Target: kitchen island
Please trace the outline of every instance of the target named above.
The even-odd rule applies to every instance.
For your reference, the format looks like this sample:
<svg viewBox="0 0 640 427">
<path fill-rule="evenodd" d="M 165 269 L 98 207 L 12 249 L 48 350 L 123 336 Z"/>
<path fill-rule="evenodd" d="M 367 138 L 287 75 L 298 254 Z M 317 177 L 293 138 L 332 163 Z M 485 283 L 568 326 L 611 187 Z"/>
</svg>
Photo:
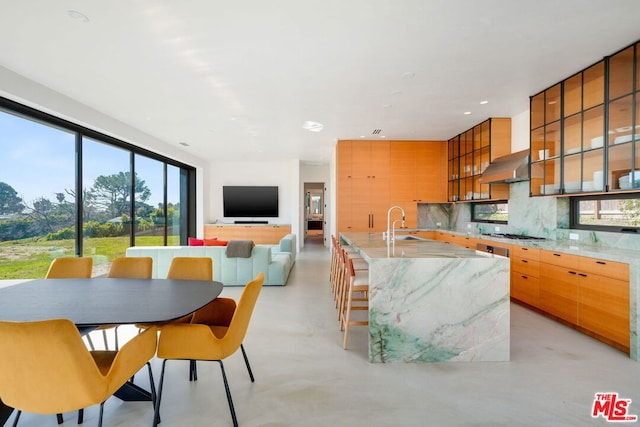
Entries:
<svg viewBox="0 0 640 427">
<path fill-rule="evenodd" d="M 510 344 L 509 258 L 479 256 L 475 251 L 428 239 L 396 240 L 395 253 L 388 248 L 380 233 L 340 233 L 341 241 L 353 247 L 369 264 L 369 361 L 380 363 L 407 362 L 508 361 Z"/>
</svg>

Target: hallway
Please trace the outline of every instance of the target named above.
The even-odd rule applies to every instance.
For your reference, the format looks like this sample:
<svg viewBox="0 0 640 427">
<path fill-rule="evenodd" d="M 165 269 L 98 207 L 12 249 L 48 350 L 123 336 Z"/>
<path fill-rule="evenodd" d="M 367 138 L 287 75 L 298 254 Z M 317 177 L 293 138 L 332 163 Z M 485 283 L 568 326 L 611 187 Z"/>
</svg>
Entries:
<svg viewBox="0 0 640 427">
<path fill-rule="evenodd" d="M 248 334 L 244 342 L 256 379 L 255 384 L 250 382 L 240 353 L 233 355 L 225 363 L 240 425 L 245 427 L 258 426 L 562 426 L 606 425 L 605 419 L 590 417 L 596 392 L 617 392 L 621 398 L 632 399 L 629 414 L 640 415 L 640 365 L 618 351 L 514 304 L 511 313 L 511 362 L 370 365 L 367 360 L 367 332 L 365 327 L 352 327 L 348 350 L 344 350 L 328 283 L 329 251 L 319 243 L 307 241 L 299 256 L 286 287 L 265 287 L 260 295 Z M 161 426 L 232 426 L 218 364 L 199 362 L 199 381 L 190 383 L 187 374 L 187 362 L 168 362 Z M 105 426 L 150 426 L 153 410 L 149 403 L 124 403 L 112 397 L 105 405 Z M 23 413 L 21 427 L 55 425 L 55 417 Z M 98 407 L 92 407 L 85 411 L 85 425 L 92 426 L 97 422 Z M 223 296 L 238 297 L 242 288 L 224 288 Z M 75 425 L 75 414 L 65 414 L 66 425 Z M 159 378 L 160 362 L 153 360 L 154 374 Z M 144 387 L 145 375 L 138 375 Z"/>
</svg>

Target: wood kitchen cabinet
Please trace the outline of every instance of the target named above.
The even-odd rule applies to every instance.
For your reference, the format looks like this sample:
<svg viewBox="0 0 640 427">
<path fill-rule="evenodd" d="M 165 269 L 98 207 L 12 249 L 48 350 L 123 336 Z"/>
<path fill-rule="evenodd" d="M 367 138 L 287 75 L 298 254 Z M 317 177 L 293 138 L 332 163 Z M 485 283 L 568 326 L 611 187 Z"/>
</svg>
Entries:
<svg viewBox="0 0 640 427">
<path fill-rule="evenodd" d="M 628 352 L 630 347 L 629 334 L 630 329 L 629 268 L 628 264 L 569 254 L 540 250 L 540 301 L 539 308 L 546 312 L 575 326 L 580 330 L 622 350 Z"/>
<path fill-rule="evenodd" d="M 613 54 L 543 91 L 531 97 L 530 104 L 531 177 L 530 182 L 530 192 L 532 196 L 567 194 L 637 192 L 640 188 L 640 182 L 628 177 L 629 173 L 640 168 L 640 62 L 640 41 Z"/>
<path fill-rule="evenodd" d="M 204 239 L 216 238 L 219 240 L 253 240 L 255 244 L 278 244 L 281 239 L 286 235 L 291 233 L 291 225 L 283 225 L 275 224 L 271 225 L 235 224 L 204 224 Z"/>
<path fill-rule="evenodd" d="M 506 200 L 509 196 L 509 184 L 486 184 L 480 183 L 479 179 L 492 160 L 511 153 L 511 118 L 491 118 L 456 136 L 448 141 L 448 200 L 452 202 L 461 201 L 488 200 Z"/>
<path fill-rule="evenodd" d="M 446 203 L 447 199 L 446 192 L 446 153 L 447 147 L 445 141 L 390 141 L 390 152 L 389 156 L 390 162 L 390 206 L 398 205 L 405 210 L 406 218 L 406 226 L 410 228 L 417 228 L 418 203 Z"/>
<path fill-rule="evenodd" d="M 511 268 L 511 297 L 516 300 L 523 302 L 531 306 L 536 307 L 540 306 L 540 249 L 513 245 L 510 252 Z"/>
<path fill-rule="evenodd" d="M 389 191 L 389 141 L 360 141 L 340 140 L 337 145 L 337 232 L 343 232 L 382 231 L 386 230 L 386 213 L 390 206 Z"/>
</svg>

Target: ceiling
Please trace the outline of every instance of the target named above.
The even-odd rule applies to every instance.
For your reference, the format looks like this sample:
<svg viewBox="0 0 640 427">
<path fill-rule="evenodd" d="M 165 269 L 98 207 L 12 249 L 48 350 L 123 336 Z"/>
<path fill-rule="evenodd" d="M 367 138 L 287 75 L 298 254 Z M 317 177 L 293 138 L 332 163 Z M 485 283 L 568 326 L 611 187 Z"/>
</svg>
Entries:
<svg viewBox="0 0 640 427">
<path fill-rule="evenodd" d="M 327 164 L 337 139 L 448 139 L 487 118 L 518 115 L 528 109 L 528 97 L 612 53 L 640 39 L 640 2 L 636 0 L 540 0 L 527 2 L 508 0 L 271 0 L 220 1 L 216 0 L 38 0 L 18 1 L 0 0 L 0 65 L 157 138 L 207 160 L 268 160 L 299 159 L 306 164 Z M 302 128 L 306 120 L 321 123 L 324 127 L 317 133 Z"/>
</svg>

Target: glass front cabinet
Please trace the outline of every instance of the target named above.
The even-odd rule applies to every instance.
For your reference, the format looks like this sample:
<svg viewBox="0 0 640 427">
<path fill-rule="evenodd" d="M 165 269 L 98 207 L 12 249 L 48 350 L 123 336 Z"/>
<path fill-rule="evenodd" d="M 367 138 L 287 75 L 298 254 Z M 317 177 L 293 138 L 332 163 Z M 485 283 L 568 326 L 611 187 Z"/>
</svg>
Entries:
<svg viewBox="0 0 640 427">
<path fill-rule="evenodd" d="M 532 196 L 638 191 L 640 184 L 640 41 L 547 89 L 531 97 L 530 164 L 531 169 L 530 192 Z"/>
<path fill-rule="evenodd" d="M 486 184 L 480 183 L 479 179 L 491 160 L 510 153 L 511 139 L 511 118 L 491 118 L 448 140 L 448 201 L 453 202 L 461 201 L 502 200 L 508 198 L 508 184 Z"/>
</svg>

